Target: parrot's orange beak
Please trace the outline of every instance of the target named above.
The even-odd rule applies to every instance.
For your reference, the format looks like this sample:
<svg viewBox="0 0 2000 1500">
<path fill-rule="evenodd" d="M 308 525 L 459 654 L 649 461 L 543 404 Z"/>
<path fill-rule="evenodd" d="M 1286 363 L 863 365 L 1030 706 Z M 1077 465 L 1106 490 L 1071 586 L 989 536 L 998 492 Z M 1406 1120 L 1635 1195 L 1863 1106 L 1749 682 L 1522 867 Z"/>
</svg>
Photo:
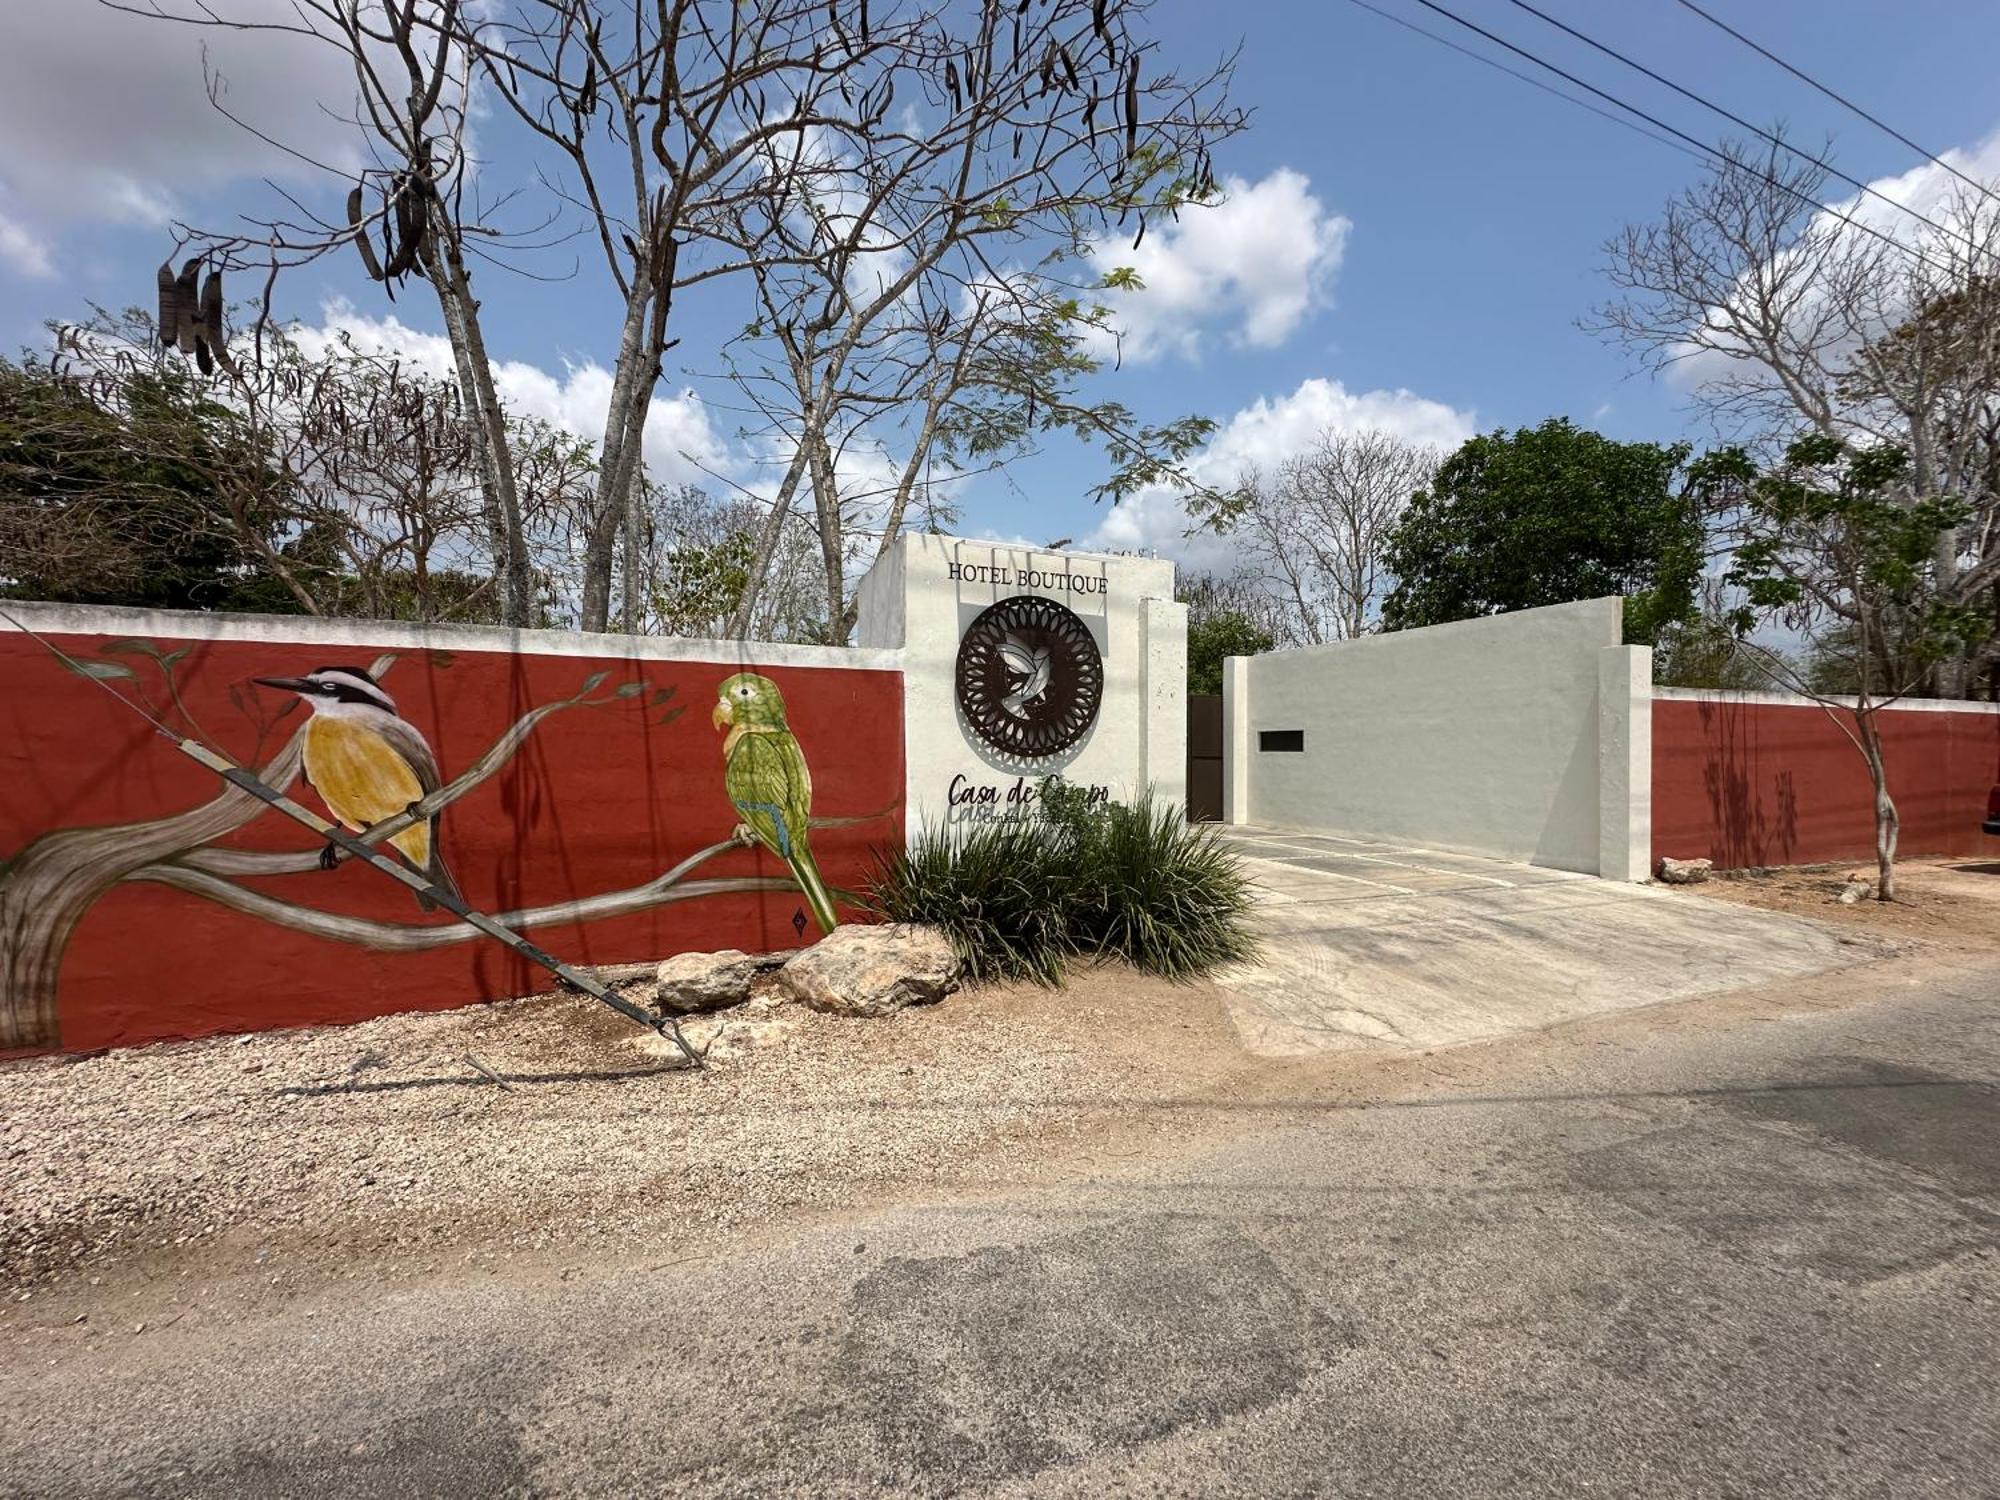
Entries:
<svg viewBox="0 0 2000 1500">
<path fill-rule="evenodd" d="M 733 724 L 733 711 L 730 704 L 725 701 L 718 701 L 711 714 L 712 725 L 718 730 Z"/>
</svg>

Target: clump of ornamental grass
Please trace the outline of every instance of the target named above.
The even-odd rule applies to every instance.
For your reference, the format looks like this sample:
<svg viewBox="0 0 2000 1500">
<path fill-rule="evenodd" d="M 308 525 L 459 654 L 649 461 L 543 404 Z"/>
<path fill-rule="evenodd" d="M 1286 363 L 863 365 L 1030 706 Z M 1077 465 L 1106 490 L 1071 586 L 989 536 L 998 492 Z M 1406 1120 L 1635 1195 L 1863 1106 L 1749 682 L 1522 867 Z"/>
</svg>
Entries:
<svg viewBox="0 0 2000 1500">
<path fill-rule="evenodd" d="M 1112 957 L 1171 980 L 1187 980 L 1252 954 L 1255 944 L 1248 927 L 1249 893 L 1236 857 L 1213 829 L 1187 823 L 1179 807 L 1159 804 L 1148 791 L 1130 804 L 1103 800 L 1052 777 L 1043 786 L 1034 817 L 953 828 L 926 828 L 905 848 L 878 852 L 867 898 L 868 909 L 887 920 L 935 925 L 947 935 L 974 979 L 1026 978 L 1047 985 L 1059 985 L 1070 960 Z"/>
</svg>

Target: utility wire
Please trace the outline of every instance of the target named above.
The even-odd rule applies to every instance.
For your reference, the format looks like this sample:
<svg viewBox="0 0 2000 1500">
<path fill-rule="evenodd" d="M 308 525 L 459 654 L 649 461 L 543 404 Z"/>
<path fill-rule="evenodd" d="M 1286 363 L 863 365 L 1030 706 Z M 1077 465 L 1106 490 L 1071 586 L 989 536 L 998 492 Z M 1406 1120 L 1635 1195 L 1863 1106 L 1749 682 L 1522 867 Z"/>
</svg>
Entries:
<svg viewBox="0 0 2000 1500">
<path fill-rule="evenodd" d="M 1676 0 L 1682 6 L 1865 121 L 1875 126 L 1909 149 L 1914 151 L 1987 197 L 2000 203 L 2000 196 L 1988 185 L 1966 174 L 1835 90 L 1820 82 L 1690 0 Z"/>
<path fill-rule="evenodd" d="M 1747 173 L 1791 197 L 1908 256 L 1920 265 L 1949 276 L 1919 249 L 1850 216 L 1750 164 L 1731 157 L 1709 143 L 1588 82 L 1529 51 L 1456 14 L 1434 0 L 1417 0 L 1418 4 L 1651 125 L 1698 150 L 1704 158 Z"/>
<path fill-rule="evenodd" d="M 1950 235 L 1981 254 L 1987 250 L 1960 231 L 1938 223 L 1916 209 L 1897 201 L 1824 159 L 1786 141 L 1782 137 L 1747 120 L 1727 108 L 1678 83 L 1629 56 L 1536 7 L 1527 0 L 1510 0 L 1511 4 L 1668 89 L 1755 134 L 1770 144 L 1802 159 L 1861 192 L 1904 213 L 1941 235 Z"/>
<path fill-rule="evenodd" d="M 1628 119 L 1601 108 L 1491 57 L 1473 50 L 1364 0 L 1349 0 L 1352 4 L 1473 60 L 1482 63 L 1554 97 L 1570 103 L 1612 123 L 1698 160 L 1707 159 L 1689 148 Z"/>
</svg>

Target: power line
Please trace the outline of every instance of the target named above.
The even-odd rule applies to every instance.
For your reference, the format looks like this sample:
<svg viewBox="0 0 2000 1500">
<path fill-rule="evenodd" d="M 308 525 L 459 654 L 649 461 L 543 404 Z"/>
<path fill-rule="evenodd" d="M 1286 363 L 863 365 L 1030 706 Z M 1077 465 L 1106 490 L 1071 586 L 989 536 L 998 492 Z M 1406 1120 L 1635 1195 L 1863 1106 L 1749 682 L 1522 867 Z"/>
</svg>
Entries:
<svg viewBox="0 0 2000 1500">
<path fill-rule="evenodd" d="M 1908 256 L 1920 265 L 1947 275 L 1919 249 L 1874 228 L 1751 165 L 1735 159 L 1710 144 L 1588 82 L 1445 8 L 1435 0 L 1417 0 L 1418 4 L 1651 125 L 1696 149 L 1705 158 L 1747 173 L 1791 197 Z"/>
<path fill-rule="evenodd" d="M 2000 203 L 2000 195 L 1987 185 L 1961 171 L 1840 93 L 1820 82 L 1690 0 L 1676 0 L 1684 7 L 1823 95 L 1833 100 L 1854 114 L 1986 196 Z"/>
<path fill-rule="evenodd" d="M 1513 5 L 1616 61 L 1742 128 L 1750 131 L 1772 145 L 1802 159 L 1864 193 L 1904 213 L 1941 235 L 1952 235 L 1979 253 L 1985 249 L 1960 231 L 1943 226 L 1917 210 L 1894 199 L 1829 162 L 1785 141 L 1781 136 L 1760 127 L 1698 93 L 1678 83 L 1629 56 L 1536 7 L 1527 0 L 1509 0 Z"/>
<path fill-rule="evenodd" d="M 1612 123 L 1698 160 L 1707 159 L 1678 142 L 1548 84 L 1526 73 L 1451 40 L 1364 0 L 1349 0 L 1356 6 L 1473 60 L 1482 63 L 1554 97 L 1570 103 Z"/>
</svg>

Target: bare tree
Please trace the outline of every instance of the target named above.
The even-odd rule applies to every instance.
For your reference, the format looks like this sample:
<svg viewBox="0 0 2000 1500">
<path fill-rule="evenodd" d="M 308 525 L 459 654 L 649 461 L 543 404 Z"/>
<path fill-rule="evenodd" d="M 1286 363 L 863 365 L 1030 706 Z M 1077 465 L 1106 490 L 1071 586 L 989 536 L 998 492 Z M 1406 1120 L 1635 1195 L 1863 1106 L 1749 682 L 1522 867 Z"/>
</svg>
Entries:
<svg viewBox="0 0 2000 1500">
<path fill-rule="evenodd" d="M 113 582 L 120 557 L 137 554 L 120 529 L 176 523 L 188 548 L 211 547 L 245 559 L 250 576 L 269 580 L 292 608 L 313 614 L 432 620 L 501 618 L 497 567 L 480 497 L 481 423 L 467 415 L 458 385 L 359 350 L 343 336 L 313 349 L 275 325 L 223 369 L 204 376 L 156 343 L 142 314 L 98 315 L 85 324 L 55 326 L 56 354 L 21 404 L 8 438 L 6 517 L 0 523 L 20 575 L 60 577 L 66 555 L 78 580 Z M 508 440 L 542 468 L 551 445 L 536 427 L 508 421 Z"/>
<path fill-rule="evenodd" d="M 730 350 L 729 374 L 766 421 L 758 433 L 788 456 L 765 535 L 775 540 L 802 484 L 813 498 L 832 641 L 844 640 L 851 623 L 851 533 L 859 528 L 871 543 L 858 562 L 893 545 L 913 502 L 935 505 L 936 486 L 1003 463 L 1058 428 L 1107 443 L 1116 471 L 1101 493 L 1116 495 L 1156 479 L 1190 482 L 1178 463 L 1210 430 L 1195 420 L 1148 429 L 1117 404 L 1083 400 L 1076 385 L 1099 367 L 1086 344 L 1115 342 L 1094 293 L 1107 277 L 1088 262 L 1094 240 L 1122 222 L 1145 220 L 1214 195 L 1209 150 L 1244 121 L 1225 101 L 1229 63 L 1185 79 L 1156 63 L 1157 45 L 1133 34 L 1149 7 L 1141 0 L 1050 0 L 1042 6 L 939 7 L 919 22 L 911 46 L 887 60 L 881 86 L 916 103 L 854 143 L 813 132 L 767 143 L 767 179 L 795 189 L 747 200 L 739 212 L 742 240 L 783 247 L 757 270 L 758 318 Z M 873 459 L 858 490 L 841 459 L 860 453 Z M 760 546 L 745 612 L 763 584 L 769 549 Z"/>
<path fill-rule="evenodd" d="M 497 7 L 438 0 L 303 0 L 283 23 L 231 21 L 222 0 L 104 0 L 121 8 L 193 23 L 295 32 L 341 49 L 355 70 L 354 126 L 378 157 L 331 223 L 305 206 L 202 243 L 219 264 L 279 268 L 348 244 L 389 291 L 421 272 L 437 295 L 467 408 L 488 436 L 481 453 L 483 491 L 508 563 L 509 618 L 527 617 L 528 527 L 467 264 L 511 245 L 475 202 L 463 124 L 474 88 L 539 147 L 535 193 L 558 225 L 597 243 L 620 307 L 612 374 L 578 548 L 580 624 L 605 629 L 618 591 L 628 629 L 646 618 L 644 430 L 672 335 L 675 294 L 745 271 L 757 273 L 763 351 L 752 361 L 790 387 L 787 467 L 744 602 L 752 611 L 799 484 L 814 497 L 831 640 L 846 635 L 847 523 L 861 519 L 879 550 L 967 454 L 986 466 L 1059 426 L 1103 439 L 1112 454 L 1115 487 L 1182 476 L 1177 463 L 1207 429 L 1190 419 L 1148 429 L 1115 404 L 1072 401 L 1067 385 L 1094 367 L 1079 331 L 1103 320 L 1086 295 L 1101 281 L 1078 258 L 1093 237 L 1213 192 L 1207 147 L 1243 123 L 1221 100 L 1228 64 L 1185 83 L 1148 60 L 1154 46 L 1130 34 L 1152 0 L 1045 0 L 1041 7 L 912 0 L 848 6 L 807 0 L 533 0 Z M 863 447 L 897 465 L 901 476 L 864 501 L 843 490 L 841 454 Z"/>
<path fill-rule="evenodd" d="M 465 128 L 475 60 L 461 40 L 459 0 L 417 0 L 380 4 L 349 0 L 295 0 L 280 20 L 249 19 L 212 0 L 98 0 L 113 9 L 186 25 L 293 35 L 333 48 L 352 64 L 356 90 L 350 101 L 321 101 L 335 116 L 348 120 L 376 160 L 355 181 L 332 165 L 311 162 L 350 184 L 342 218 L 329 218 L 289 194 L 281 217 L 244 217 L 249 231 L 183 231 L 216 266 L 262 270 L 266 276 L 257 334 L 260 355 L 278 272 L 350 244 L 391 297 L 408 278 L 419 275 L 434 294 L 448 336 L 465 419 L 475 440 L 472 461 L 500 584 L 500 619 L 511 626 L 532 623 L 534 580 L 508 416 L 499 397 L 471 275 L 471 261 L 505 239 L 472 194 Z M 222 79 L 209 78 L 215 107 L 229 115 Z M 312 161 L 281 141 L 271 143 L 298 159 Z M 237 120 L 246 130 L 262 135 L 254 121 Z"/>
<path fill-rule="evenodd" d="M 1256 569 L 1242 568 L 1227 574 L 1181 570 L 1175 596 L 1188 606 L 1190 631 L 1202 621 L 1224 616 L 1239 616 L 1253 631 L 1270 637 L 1270 649 L 1288 649 L 1305 643 L 1298 637 L 1295 611 L 1270 588 L 1268 580 Z"/>
<path fill-rule="evenodd" d="M 1657 371 L 1678 367 L 1723 433 L 1775 457 L 1801 430 L 1816 433 L 1857 454 L 1887 445 L 1910 457 L 1898 491 L 1906 507 L 1951 494 L 1965 501 L 1963 520 L 1935 537 L 1932 560 L 1941 593 L 1952 602 L 1973 606 L 2000 580 L 2000 489 L 1996 489 L 1995 433 L 2000 430 L 2000 201 L 1984 190 L 1959 184 L 1925 212 L 1933 227 L 1819 208 L 1829 180 L 1825 149 L 1809 154 L 1782 144 L 1725 147 L 1722 162 L 1668 205 L 1657 222 L 1628 228 L 1607 246 L 1608 274 L 1621 297 L 1596 312 L 1590 325 Z M 2000 656 L 2000 643 L 1990 636 L 1963 657 L 1936 664 L 1934 685 L 1948 697 L 1961 694 L 1972 670 Z"/>
<path fill-rule="evenodd" d="M 1434 448 L 1410 443 L 1378 428 L 1353 431 L 1325 429 L 1306 451 L 1285 458 L 1270 474 L 1246 473 L 1227 523 L 1245 543 L 1251 559 L 1270 587 L 1287 605 L 1289 632 L 1306 645 L 1358 637 L 1374 628 L 1389 581 L 1383 560 L 1388 540 L 1412 494 L 1429 483 L 1444 455 Z"/>
<path fill-rule="evenodd" d="M 566 170 L 562 190 L 600 246 L 623 310 L 600 449 L 598 486 L 584 549 L 583 625 L 598 630 L 608 622 L 619 539 L 624 541 L 623 614 L 634 624 L 644 613 L 642 444 L 646 417 L 669 348 L 672 300 L 679 290 L 782 258 L 785 247 L 741 233 L 747 202 L 809 193 L 799 180 L 827 170 L 813 153 L 773 144 L 817 138 L 861 153 L 893 103 L 892 69 L 931 54 L 929 10 L 890 3 L 857 11 L 850 26 L 820 0 L 661 0 L 625 7 L 594 0 L 528 0 L 506 12 L 461 19 L 461 33 L 493 95 L 559 154 Z"/>
</svg>

